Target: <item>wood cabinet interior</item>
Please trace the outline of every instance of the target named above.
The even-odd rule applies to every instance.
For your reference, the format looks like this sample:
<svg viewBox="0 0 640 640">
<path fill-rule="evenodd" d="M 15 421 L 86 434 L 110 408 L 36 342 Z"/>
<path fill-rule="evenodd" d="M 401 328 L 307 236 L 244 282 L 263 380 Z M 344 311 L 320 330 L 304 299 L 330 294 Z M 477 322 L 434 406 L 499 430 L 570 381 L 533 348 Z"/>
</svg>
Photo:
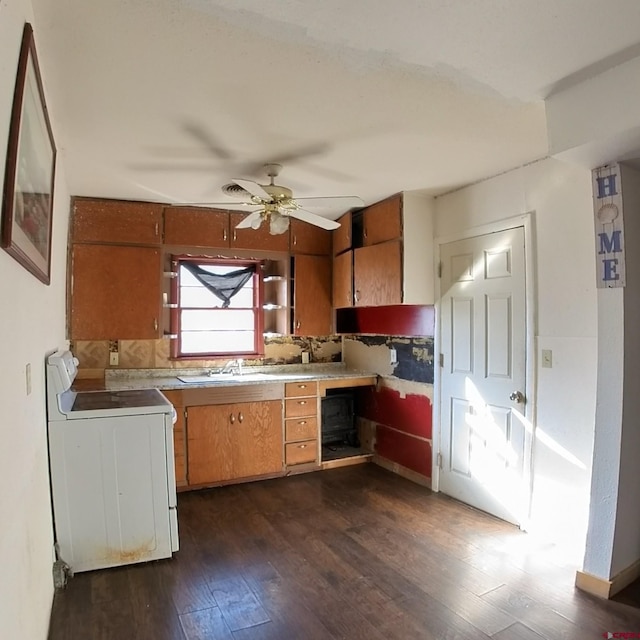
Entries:
<svg viewBox="0 0 640 640">
<path fill-rule="evenodd" d="M 287 335 L 289 331 L 290 319 L 289 290 L 290 283 L 289 260 L 284 258 L 279 260 L 265 260 L 263 267 L 263 301 L 264 333 L 266 337 Z"/>
<path fill-rule="evenodd" d="M 349 307 L 353 306 L 353 251 L 349 250 L 334 257 L 333 264 L 333 307 L 338 308 Z"/>
</svg>

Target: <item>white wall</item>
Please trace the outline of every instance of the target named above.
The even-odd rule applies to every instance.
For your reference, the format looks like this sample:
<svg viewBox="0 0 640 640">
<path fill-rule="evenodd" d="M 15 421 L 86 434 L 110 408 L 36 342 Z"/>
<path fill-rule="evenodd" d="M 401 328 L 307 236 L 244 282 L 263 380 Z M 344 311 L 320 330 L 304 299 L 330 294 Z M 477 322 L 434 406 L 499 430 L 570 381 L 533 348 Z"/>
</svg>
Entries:
<svg viewBox="0 0 640 640">
<path fill-rule="evenodd" d="M 53 543 L 47 457 L 44 364 L 46 353 L 65 344 L 65 271 L 69 201 L 62 162 L 58 162 L 55 192 L 51 286 L 46 286 L 29 273 L 4 251 L 0 249 L 0 361 L 1 365 L 0 404 L 3 413 L 0 422 L 0 468 L 2 475 L 0 486 L 0 512 L 3 516 L 0 531 L 0 630 L 1 637 L 24 640 L 46 639 L 53 588 L 51 569 Z M 0 5 L 0 181 L 4 177 L 6 147 L 19 49 L 25 19 L 33 24 L 46 93 L 46 52 L 39 48 L 37 26 L 33 20 L 29 0 L 3 0 Z M 32 393 L 26 394 L 25 369 L 28 362 L 32 366 Z M 55 118 L 52 112 L 52 127 L 56 135 Z"/>
<path fill-rule="evenodd" d="M 536 367 L 537 385 L 536 410 L 537 420 L 533 467 L 533 491 L 531 529 L 554 539 L 571 543 L 576 551 L 575 560 L 580 560 L 587 522 L 595 410 L 597 352 L 597 313 L 590 171 L 552 159 L 545 159 L 436 199 L 435 234 L 437 238 L 451 238 L 476 227 L 528 212 L 534 212 L 535 274 L 535 285 L 537 361 L 541 349 L 552 349 L 553 365 L 551 369 Z"/>
</svg>

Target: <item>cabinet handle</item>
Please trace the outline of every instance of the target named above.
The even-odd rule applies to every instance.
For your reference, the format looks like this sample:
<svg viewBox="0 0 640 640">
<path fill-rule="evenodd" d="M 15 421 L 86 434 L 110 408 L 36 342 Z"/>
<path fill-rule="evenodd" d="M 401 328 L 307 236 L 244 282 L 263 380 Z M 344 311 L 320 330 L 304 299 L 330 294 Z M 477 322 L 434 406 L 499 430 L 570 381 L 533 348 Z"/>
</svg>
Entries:
<svg viewBox="0 0 640 640">
<path fill-rule="evenodd" d="M 153 327 L 154 327 L 154 331 L 158 331 L 158 319 L 156 318 L 154 318 Z"/>
<path fill-rule="evenodd" d="M 306 405 L 307 403 L 307 401 L 305 400 L 300 400 L 302 401 L 298 401 L 298 404 L 302 405 Z"/>
<path fill-rule="evenodd" d="M 228 236 L 227 231 L 225 228 L 223 231 L 223 241 L 225 241 L 226 243 Z"/>
<path fill-rule="evenodd" d="M 298 446 L 300 447 L 298 448 L 303 449 L 307 447 L 307 445 L 306 444 L 302 444 Z"/>
<path fill-rule="evenodd" d="M 293 238 L 293 245 L 296 246 L 297 244 L 297 236 L 294 235 Z"/>
<path fill-rule="evenodd" d="M 244 418 L 243 419 L 243 415 L 240 411 L 238 415 L 238 420 L 241 424 L 242 423 Z"/>
<path fill-rule="evenodd" d="M 229 420 L 231 424 L 234 424 L 235 422 L 235 416 L 234 414 L 230 414 Z"/>
<path fill-rule="evenodd" d="M 303 425 L 307 423 L 307 421 L 306 420 L 302 420 L 298 422 L 299 425 Z"/>
<path fill-rule="evenodd" d="M 354 295 L 354 299 L 357 303 L 359 301 L 360 297 L 360 291 L 358 290 L 357 289 Z"/>
<path fill-rule="evenodd" d="M 301 325 L 301 321 L 298 320 L 296 323 L 296 329 L 300 329 Z"/>
<path fill-rule="evenodd" d="M 159 224 L 157 221 L 155 224 L 155 235 L 158 236 L 159 234 Z"/>
<path fill-rule="evenodd" d="M 299 389 L 304 389 L 308 386 L 305 384 L 300 384 L 298 385 Z"/>
<path fill-rule="evenodd" d="M 363 231 L 363 237 L 366 238 L 368 237 L 368 234 L 366 228 Z"/>
</svg>

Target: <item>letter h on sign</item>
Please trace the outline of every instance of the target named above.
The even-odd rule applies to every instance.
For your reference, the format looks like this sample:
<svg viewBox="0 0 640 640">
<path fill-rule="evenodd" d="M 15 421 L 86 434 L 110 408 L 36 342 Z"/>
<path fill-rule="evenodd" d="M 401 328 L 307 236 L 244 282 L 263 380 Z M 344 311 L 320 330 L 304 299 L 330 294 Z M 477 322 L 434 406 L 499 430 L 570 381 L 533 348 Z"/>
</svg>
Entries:
<svg viewBox="0 0 640 640">
<path fill-rule="evenodd" d="M 592 173 L 596 246 L 597 280 L 597 288 L 625 287 L 625 277 L 623 210 L 619 167 L 616 163 L 595 169 Z"/>
</svg>

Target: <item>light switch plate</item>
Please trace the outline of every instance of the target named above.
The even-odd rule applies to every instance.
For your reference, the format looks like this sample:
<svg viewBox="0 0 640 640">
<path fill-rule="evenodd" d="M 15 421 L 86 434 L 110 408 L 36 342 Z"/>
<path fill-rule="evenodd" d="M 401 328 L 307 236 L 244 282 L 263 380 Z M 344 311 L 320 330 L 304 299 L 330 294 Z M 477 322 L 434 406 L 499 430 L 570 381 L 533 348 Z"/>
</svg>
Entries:
<svg viewBox="0 0 640 640">
<path fill-rule="evenodd" d="M 397 352 L 395 348 L 391 348 L 389 349 L 390 357 L 390 364 L 396 364 L 397 362 Z"/>
<path fill-rule="evenodd" d="M 117 351 L 113 351 L 109 353 L 109 364 L 112 366 L 117 366 L 119 362 L 119 354 Z"/>
<path fill-rule="evenodd" d="M 541 349 L 541 364 L 542 368 L 552 368 L 552 350 L 548 349 Z"/>
</svg>

